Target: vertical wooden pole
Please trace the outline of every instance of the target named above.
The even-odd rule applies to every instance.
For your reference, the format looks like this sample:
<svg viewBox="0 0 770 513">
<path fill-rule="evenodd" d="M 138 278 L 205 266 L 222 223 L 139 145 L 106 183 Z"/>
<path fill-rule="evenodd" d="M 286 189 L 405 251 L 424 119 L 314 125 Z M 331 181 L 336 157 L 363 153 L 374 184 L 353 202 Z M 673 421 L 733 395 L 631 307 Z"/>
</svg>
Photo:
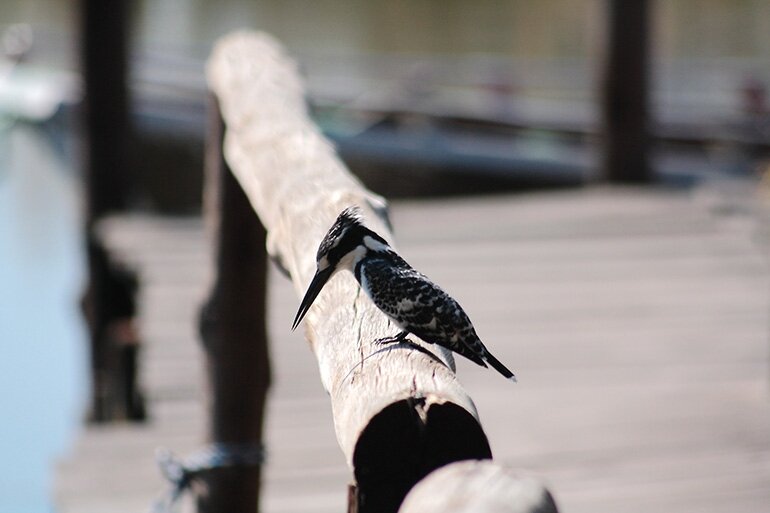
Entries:
<svg viewBox="0 0 770 513">
<path fill-rule="evenodd" d="M 604 150 L 602 168 L 604 178 L 613 182 L 649 182 L 653 177 L 649 162 L 648 109 L 648 46 L 649 0 L 607 0 L 607 28 L 606 49 L 602 93 Z"/>
<path fill-rule="evenodd" d="M 122 406 L 116 394 L 118 359 L 117 348 L 109 343 L 110 259 L 107 250 L 96 236 L 94 228 L 99 218 L 108 212 L 122 208 L 125 202 L 126 143 L 128 132 L 128 96 L 126 80 L 127 54 L 126 26 L 127 8 L 125 0 L 81 0 L 80 6 L 82 39 L 81 44 L 82 68 L 85 92 L 83 130 L 86 203 L 86 232 L 89 273 L 89 285 L 83 303 L 90 330 L 91 347 L 92 391 L 91 421 L 106 422 L 118 416 Z"/>
<path fill-rule="evenodd" d="M 127 46 L 127 6 L 125 0 L 81 0 L 82 28 L 82 61 L 85 92 L 84 98 L 85 122 L 84 126 L 86 151 L 85 158 L 87 207 L 87 219 L 90 224 L 106 213 L 125 206 L 126 168 L 128 129 Z"/>
<path fill-rule="evenodd" d="M 211 96 L 207 154 L 206 213 L 214 228 L 214 242 L 216 249 L 216 276 L 210 295 L 201 312 L 201 335 L 207 356 L 210 410 L 209 436 L 212 443 L 256 445 L 261 443 L 265 402 L 270 380 L 265 317 L 267 256 L 265 246 L 266 233 L 250 205 L 247 198 L 225 163 L 222 151 L 223 124 L 216 100 Z M 216 468 L 202 477 L 206 485 L 204 492 L 198 496 L 198 511 L 202 513 L 256 513 L 258 509 L 260 466 Z"/>
</svg>

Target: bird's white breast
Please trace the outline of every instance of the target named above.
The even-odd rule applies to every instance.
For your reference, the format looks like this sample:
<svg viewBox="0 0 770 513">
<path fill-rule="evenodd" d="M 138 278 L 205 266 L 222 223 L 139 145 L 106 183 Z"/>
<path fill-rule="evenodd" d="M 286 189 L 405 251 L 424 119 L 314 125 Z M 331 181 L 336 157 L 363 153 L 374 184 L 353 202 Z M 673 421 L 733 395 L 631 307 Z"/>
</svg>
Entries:
<svg viewBox="0 0 770 513">
<path fill-rule="evenodd" d="M 384 244 L 370 236 L 366 236 L 362 239 L 367 249 L 374 251 L 378 251 L 382 252 L 391 248 L 386 244 Z"/>
<path fill-rule="evenodd" d="M 367 248 L 363 245 L 359 245 L 352 250 L 346 254 L 341 258 L 337 267 L 339 269 L 347 269 L 352 272 L 353 272 L 357 264 L 365 257 L 367 252 Z"/>
</svg>

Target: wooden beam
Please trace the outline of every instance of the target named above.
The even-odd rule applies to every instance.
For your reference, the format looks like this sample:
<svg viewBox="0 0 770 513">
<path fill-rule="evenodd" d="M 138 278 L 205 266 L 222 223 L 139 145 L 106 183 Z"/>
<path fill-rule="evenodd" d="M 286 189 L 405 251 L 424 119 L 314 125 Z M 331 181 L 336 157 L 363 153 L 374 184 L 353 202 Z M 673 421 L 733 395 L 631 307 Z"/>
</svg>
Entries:
<svg viewBox="0 0 770 513">
<path fill-rule="evenodd" d="M 306 334 L 318 361 L 321 381 L 330 396 L 338 442 L 355 477 L 352 508 L 360 512 L 379 511 L 395 512 L 411 486 L 436 467 L 461 459 L 491 457 L 490 447 L 479 423 L 474 404 L 456 378 L 451 353 L 418 340 L 419 350 L 403 345 L 383 347 L 373 344 L 373 340 L 396 333 L 394 327 L 361 291 L 353 276 L 342 272 L 331 279 L 306 317 Z M 304 89 L 295 64 L 272 38 L 264 34 L 240 31 L 218 41 L 207 64 L 208 87 L 216 94 L 226 123 L 225 157 L 267 231 L 267 251 L 290 275 L 299 298 L 315 273 L 315 255 L 321 239 L 341 210 L 353 204 L 362 207 L 369 227 L 392 241 L 384 200 L 366 189 L 348 172 L 330 144 L 310 121 L 304 101 Z M 289 329 L 292 318 L 286 318 L 285 330 Z"/>
<path fill-rule="evenodd" d="M 653 177 L 649 159 L 648 106 L 649 77 L 648 44 L 649 0 L 607 0 L 607 30 L 605 64 L 601 95 L 602 99 L 604 148 L 602 173 L 605 179 L 614 182 L 650 182 Z"/>
<path fill-rule="evenodd" d="M 222 155 L 223 126 L 216 100 L 212 98 L 210 105 L 210 116 L 206 163 L 206 217 L 212 230 L 216 253 L 216 277 L 208 299 L 201 311 L 200 329 L 207 360 L 209 392 L 209 439 L 212 444 L 258 448 L 262 442 L 264 410 L 270 378 L 265 317 L 267 256 L 265 250 L 265 230 L 253 212 L 242 190 L 227 167 Z M 198 511 L 202 513 L 220 513 L 236 511 L 246 513 L 258 513 L 261 470 L 260 465 L 240 465 L 235 467 L 215 468 L 201 476 L 206 485 L 198 496 Z"/>
<path fill-rule="evenodd" d="M 489 461 L 464 461 L 448 465 L 431 473 L 410 491 L 398 513 L 557 513 L 557 508 L 554 500 L 550 493 L 538 479 L 525 476 Z"/>
</svg>

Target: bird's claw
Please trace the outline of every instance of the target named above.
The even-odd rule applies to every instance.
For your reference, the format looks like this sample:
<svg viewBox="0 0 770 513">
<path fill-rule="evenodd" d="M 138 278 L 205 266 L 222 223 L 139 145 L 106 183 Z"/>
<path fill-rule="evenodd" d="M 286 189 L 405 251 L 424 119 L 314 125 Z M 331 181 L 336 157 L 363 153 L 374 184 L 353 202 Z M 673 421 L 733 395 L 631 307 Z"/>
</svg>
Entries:
<svg viewBox="0 0 770 513">
<path fill-rule="evenodd" d="M 373 343 L 376 345 L 386 345 L 394 343 L 400 343 L 409 340 L 407 337 L 407 333 L 403 332 L 397 335 L 389 337 L 385 337 L 374 340 Z"/>
</svg>

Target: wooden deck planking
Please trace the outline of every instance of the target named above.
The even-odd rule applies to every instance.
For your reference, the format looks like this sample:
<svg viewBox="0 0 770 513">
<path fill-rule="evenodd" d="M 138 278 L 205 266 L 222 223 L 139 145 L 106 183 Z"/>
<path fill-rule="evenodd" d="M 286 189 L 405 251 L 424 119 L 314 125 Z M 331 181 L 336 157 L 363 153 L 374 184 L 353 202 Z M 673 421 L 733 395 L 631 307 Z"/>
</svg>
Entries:
<svg viewBox="0 0 770 513">
<path fill-rule="evenodd" d="M 591 189 L 558 193 L 396 203 L 391 210 L 398 244 L 407 260 L 441 284 L 463 303 L 488 346 L 517 373 L 521 381 L 516 387 L 468 362 L 458 361 L 458 373 L 475 400 L 497 459 L 532 470 L 549 481 L 563 511 L 649 511 L 760 512 L 770 503 L 770 414 L 768 366 L 768 262 L 757 243 L 758 221 L 748 196 L 724 195 L 708 190 L 685 193 L 649 190 Z M 114 244 L 143 269 L 142 327 L 147 343 L 143 376 L 152 401 L 153 422 L 145 427 L 88 428 L 59 472 L 57 497 L 61 512 L 142 511 L 163 487 L 152 457 L 155 446 L 166 446 L 183 454 L 194 450 L 204 437 L 203 372 L 193 318 L 209 280 L 208 254 L 199 220 L 120 218 L 107 230 Z M 270 329 L 275 381 L 269 405 L 267 436 L 270 459 L 266 468 L 264 511 L 269 512 L 344 511 L 348 473 L 334 437 L 329 403 L 319 383 L 315 362 L 300 334 L 288 330 L 298 300 L 286 279 L 271 271 Z"/>
</svg>

